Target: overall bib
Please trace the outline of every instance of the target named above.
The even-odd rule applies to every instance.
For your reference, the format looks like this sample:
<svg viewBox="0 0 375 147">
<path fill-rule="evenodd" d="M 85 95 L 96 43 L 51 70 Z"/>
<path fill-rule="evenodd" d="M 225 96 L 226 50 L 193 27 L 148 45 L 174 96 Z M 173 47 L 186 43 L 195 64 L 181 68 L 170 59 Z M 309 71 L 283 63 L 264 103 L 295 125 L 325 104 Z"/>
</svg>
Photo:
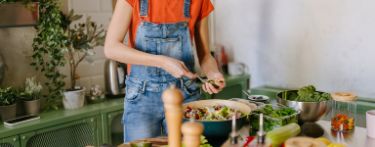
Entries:
<svg viewBox="0 0 375 147">
<path fill-rule="evenodd" d="M 171 85 L 175 85 L 182 90 L 184 97 L 184 102 L 188 102 L 196 100 L 200 97 L 200 86 L 194 81 L 184 78 L 177 79 L 161 68 L 138 65 L 132 65 L 130 73 L 126 80 L 126 93 L 124 105 L 124 113 L 123 117 L 124 127 L 124 142 L 127 142 L 144 138 L 156 137 L 166 133 L 166 124 L 162 99 L 161 98 L 162 92 Z M 188 22 L 168 23 L 157 24 L 149 22 L 142 21 L 137 28 L 135 44 L 135 49 L 151 54 L 168 56 L 183 61 L 189 70 L 194 72 L 194 52 L 192 46 L 191 38 L 188 25 Z M 148 0 L 140 0 L 140 17 L 147 17 L 148 9 Z M 187 20 L 190 18 L 190 10 L 191 0 L 184 0 L 184 8 L 183 12 L 184 16 Z"/>
</svg>

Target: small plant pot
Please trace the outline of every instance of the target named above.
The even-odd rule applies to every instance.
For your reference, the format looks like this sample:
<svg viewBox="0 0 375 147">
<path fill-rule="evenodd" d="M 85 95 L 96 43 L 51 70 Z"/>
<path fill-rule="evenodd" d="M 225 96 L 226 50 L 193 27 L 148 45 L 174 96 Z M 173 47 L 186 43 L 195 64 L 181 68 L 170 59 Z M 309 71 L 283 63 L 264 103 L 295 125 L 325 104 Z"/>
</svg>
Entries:
<svg viewBox="0 0 375 147">
<path fill-rule="evenodd" d="M 35 99 L 37 100 L 25 101 L 23 103 L 25 111 L 26 114 L 31 115 L 38 115 L 40 112 L 40 99 Z"/>
<path fill-rule="evenodd" d="M 63 104 L 65 109 L 77 109 L 83 107 L 85 102 L 85 89 L 83 88 L 84 89 L 69 91 L 65 91 L 64 93 Z"/>
<path fill-rule="evenodd" d="M 0 107 L 0 112 L 1 120 L 4 121 L 15 118 L 16 116 L 16 111 L 17 109 L 16 104 L 11 104 L 13 105 L 1 106 Z"/>
</svg>

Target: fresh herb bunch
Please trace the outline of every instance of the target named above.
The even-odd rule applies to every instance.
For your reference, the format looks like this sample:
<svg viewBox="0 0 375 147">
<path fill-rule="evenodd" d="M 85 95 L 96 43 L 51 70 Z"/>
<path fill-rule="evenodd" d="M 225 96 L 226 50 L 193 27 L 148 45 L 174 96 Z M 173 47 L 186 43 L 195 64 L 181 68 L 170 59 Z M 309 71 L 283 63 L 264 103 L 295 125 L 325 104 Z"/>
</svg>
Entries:
<svg viewBox="0 0 375 147">
<path fill-rule="evenodd" d="M 254 128 L 251 133 L 256 133 L 257 130 L 258 132 L 259 126 L 259 114 L 263 113 L 264 117 L 264 130 L 266 131 L 270 131 L 274 129 L 275 128 L 280 127 L 293 122 L 297 122 L 298 121 L 297 116 L 297 111 L 292 108 L 287 107 L 283 106 L 279 106 L 265 105 L 263 108 L 253 111 L 250 117 L 252 127 Z"/>
<path fill-rule="evenodd" d="M 41 92 L 43 88 L 41 84 L 40 83 L 36 81 L 35 77 L 30 77 L 32 78 L 27 78 L 25 82 L 25 88 L 23 92 L 21 94 L 21 98 L 26 101 L 36 100 L 41 98 Z"/>
<path fill-rule="evenodd" d="M 16 90 L 11 87 L 6 87 L 8 88 L 0 88 L 0 106 L 5 106 L 14 104 L 17 100 L 17 95 Z"/>
<path fill-rule="evenodd" d="M 88 56 L 94 54 L 93 49 L 98 46 L 103 46 L 105 38 L 105 31 L 102 25 L 98 25 L 90 19 L 92 17 L 87 17 L 86 21 L 76 24 L 73 23 L 82 19 L 82 15 L 73 14 L 75 13 L 72 9 L 68 15 L 63 15 L 62 23 L 64 32 L 64 36 L 66 37 L 67 41 L 64 45 L 64 49 L 67 53 L 67 59 L 69 64 L 70 70 L 70 76 L 71 84 L 69 90 L 75 90 L 76 81 L 79 77 L 76 72 L 79 64 Z"/>
<path fill-rule="evenodd" d="M 292 91 L 286 91 L 282 92 L 282 98 L 287 100 L 303 102 L 318 102 L 330 100 L 331 98 L 330 94 L 328 93 L 316 91 L 316 89 L 313 85 L 309 85 L 304 87 L 303 87 L 296 92 Z"/>
</svg>

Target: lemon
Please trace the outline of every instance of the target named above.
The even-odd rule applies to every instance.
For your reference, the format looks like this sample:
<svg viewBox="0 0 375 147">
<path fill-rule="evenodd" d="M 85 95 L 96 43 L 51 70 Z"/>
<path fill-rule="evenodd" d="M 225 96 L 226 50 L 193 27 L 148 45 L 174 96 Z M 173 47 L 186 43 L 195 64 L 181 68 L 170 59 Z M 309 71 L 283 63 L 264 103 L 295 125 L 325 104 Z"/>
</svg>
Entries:
<svg viewBox="0 0 375 147">
<path fill-rule="evenodd" d="M 330 144 L 326 147 L 347 147 L 343 144 L 337 143 L 333 143 L 331 144 Z"/>
<path fill-rule="evenodd" d="M 327 145 L 331 144 L 330 140 L 324 137 L 320 137 L 315 140 L 317 140 L 322 142 Z"/>
</svg>

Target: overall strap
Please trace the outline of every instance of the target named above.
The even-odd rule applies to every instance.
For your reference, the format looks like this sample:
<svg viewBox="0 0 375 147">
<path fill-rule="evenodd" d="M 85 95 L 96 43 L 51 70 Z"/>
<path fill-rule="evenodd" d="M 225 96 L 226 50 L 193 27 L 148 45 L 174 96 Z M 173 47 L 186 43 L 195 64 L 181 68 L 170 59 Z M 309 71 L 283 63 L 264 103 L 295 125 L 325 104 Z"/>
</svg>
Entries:
<svg viewBox="0 0 375 147">
<path fill-rule="evenodd" d="M 190 10 L 191 4 L 191 0 L 184 0 L 184 15 L 186 18 L 190 18 L 191 17 Z"/>
<path fill-rule="evenodd" d="M 150 0 L 139 0 L 140 2 L 140 16 L 143 17 L 147 16 L 148 15 L 149 1 Z M 184 8 L 183 12 L 185 17 L 188 18 L 192 17 L 191 16 L 190 11 L 191 4 L 191 0 L 184 0 Z"/>
<path fill-rule="evenodd" d="M 140 0 L 140 16 L 143 17 L 148 15 L 149 0 Z"/>
</svg>

